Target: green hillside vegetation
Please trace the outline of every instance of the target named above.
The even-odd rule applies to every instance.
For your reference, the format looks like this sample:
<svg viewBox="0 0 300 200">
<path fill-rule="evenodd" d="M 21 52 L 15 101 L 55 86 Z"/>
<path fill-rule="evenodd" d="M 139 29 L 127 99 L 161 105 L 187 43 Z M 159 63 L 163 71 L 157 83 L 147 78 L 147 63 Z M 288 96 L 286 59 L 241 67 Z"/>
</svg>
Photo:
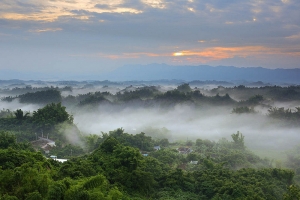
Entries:
<svg viewBox="0 0 300 200">
<path fill-rule="evenodd" d="M 3 130 L 0 134 L 1 139 L 0 150 L 0 162 L 2 163 L 0 171 L 0 194 L 2 199 L 129 199 L 265 199 L 288 199 L 299 196 L 300 190 L 294 180 L 294 171 L 286 169 L 271 168 L 268 161 L 261 159 L 248 151 L 244 144 L 244 136 L 240 133 L 232 134 L 233 141 L 222 140 L 218 142 L 198 139 L 193 147 L 195 151 L 190 154 L 179 154 L 171 145 L 167 148 L 155 151 L 152 149 L 147 157 L 142 155 L 139 148 L 134 147 L 151 141 L 151 137 L 146 136 L 142 133 L 136 136 L 125 133 L 123 129 L 118 129 L 100 138 L 96 147 L 91 154 L 74 157 L 66 162 L 61 163 L 51 159 L 47 159 L 39 152 L 33 151 L 28 144 L 16 143 L 14 135 Z M 189 160 L 197 160 L 199 164 L 191 164 Z"/>
<path fill-rule="evenodd" d="M 50 89 L 52 90 L 39 91 L 32 93 L 28 93 L 21 95 L 18 96 L 20 103 L 29 103 L 44 104 L 53 103 L 57 103 L 61 102 L 62 97 L 61 96 L 60 91 Z"/>
<path fill-rule="evenodd" d="M 274 199 L 283 200 L 300 199 L 300 158 L 300 148 L 296 147 L 287 153 L 287 160 L 280 165 L 267 158 L 262 158 L 250 151 L 245 144 L 246 137 L 240 132 L 232 133 L 230 140 L 221 137 L 217 142 L 201 138 L 184 141 L 168 141 L 168 129 L 156 130 L 147 127 L 145 132 L 133 134 L 125 132 L 122 127 L 102 134 L 82 133 L 74 123 L 73 116 L 67 112 L 67 105 L 75 109 L 84 109 L 90 111 L 100 105 L 116 106 L 116 110 L 126 106 L 145 107 L 157 106 L 171 108 L 179 104 L 188 104 L 200 109 L 205 105 L 216 106 L 227 106 L 232 109 L 231 113 L 241 115 L 249 113 L 257 116 L 256 106 L 267 106 L 269 109 L 267 117 L 295 126 L 299 126 L 299 107 L 291 109 L 273 107 L 267 103 L 276 100 L 284 100 L 291 101 L 298 100 L 299 86 L 284 87 L 274 86 L 267 86 L 259 88 L 250 88 L 243 85 L 231 88 L 219 87 L 208 92 L 197 88 L 192 89 L 189 84 L 185 83 L 176 88 L 163 92 L 154 86 L 136 87 L 130 86 L 113 94 L 109 92 L 88 92 L 84 94 L 62 96 L 61 91 L 72 91 L 72 87 L 56 88 L 44 87 L 40 90 L 29 87 L 7 90 L 16 97 L 9 96 L 1 99 L 5 102 L 18 99 L 21 104 L 33 103 L 42 106 L 31 113 L 21 109 L 11 110 L 3 108 L 0 112 L 0 199 L 16 199 L 33 200 L 37 199 L 74 200 L 79 199 L 94 200 L 179 200 L 258 199 Z M 39 143 L 52 141 L 56 144 L 50 148 L 50 154 Z M 63 163 L 52 159 L 48 156 L 53 155 L 69 160 Z M 83 89 L 94 88 L 93 84 L 86 83 Z M 155 132 L 153 139 L 147 131 Z M 238 97 L 243 100 L 236 100 L 230 96 Z M 76 141 L 71 143 L 70 138 Z"/>
<path fill-rule="evenodd" d="M 254 95 L 260 95 L 268 99 L 270 99 L 276 101 L 295 101 L 300 100 L 300 87 L 299 85 L 295 86 L 286 86 L 288 87 L 278 86 L 274 85 L 274 86 L 251 87 L 247 87 L 243 85 L 238 85 L 240 86 L 230 87 L 221 87 L 215 88 L 209 91 L 210 95 L 214 95 L 218 93 L 223 95 L 226 94 L 226 93 L 239 99 L 248 99 L 252 97 Z"/>
<path fill-rule="evenodd" d="M 31 85 L 27 85 L 24 87 L 15 87 L 8 89 L 10 88 L 4 89 L 0 89 L 0 93 L 9 94 L 13 96 L 18 95 L 22 95 L 28 93 L 35 93 L 41 91 L 55 90 L 60 91 L 72 91 L 72 87 L 69 86 L 61 87 L 62 88 L 50 86 L 42 87 L 32 87 Z"/>
<path fill-rule="evenodd" d="M 299 123 L 300 117 L 300 107 L 296 107 L 295 110 L 290 109 L 286 109 L 283 107 L 279 108 L 275 107 L 273 107 L 268 110 L 269 114 L 269 116 L 274 118 L 288 120 L 292 121 L 297 122 Z"/>
<path fill-rule="evenodd" d="M 13 114 L 15 115 L 10 115 L 0 118 L 0 130 L 11 131 L 15 133 L 17 137 L 18 141 L 31 141 L 36 139 L 37 135 L 50 134 L 53 139 L 58 139 L 61 141 L 65 141 L 65 138 L 61 135 L 58 129 L 63 125 L 66 127 L 73 127 L 76 129 L 75 125 L 73 123 L 73 116 L 68 114 L 65 107 L 60 104 L 62 103 L 52 103 L 46 105 L 46 106 L 37 110 L 32 113 L 27 113 L 18 108 Z M 11 111 L 4 111 L 7 113 L 11 113 Z"/>
<path fill-rule="evenodd" d="M 19 102 L 22 103 L 42 104 L 44 105 L 50 103 L 58 103 L 62 101 L 61 93 L 59 90 L 51 89 L 47 89 L 49 90 L 45 90 L 33 92 L 28 92 L 24 94 L 18 95 L 17 95 L 14 97 L 10 96 L 1 98 L 3 99 L 1 100 L 4 101 L 10 102 L 14 100 L 15 99 L 19 99 Z"/>
<path fill-rule="evenodd" d="M 32 88 L 33 87 L 18 88 L 20 95 L 2 97 L 2 101 L 6 101 L 10 102 L 15 99 L 19 99 L 20 103 L 32 103 L 45 105 L 51 103 L 57 103 L 61 102 L 66 106 L 76 106 L 80 107 L 85 106 L 91 107 L 96 106 L 102 103 L 121 104 L 126 104 L 132 101 L 140 101 L 139 105 L 149 106 L 150 105 L 162 105 L 160 106 L 174 105 L 180 103 L 186 103 L 198 105 L 212 105 L 217 106 L 221 105 L 225 106 L 226 105 L 234 107 L 251 107 L 259 105 L 265 106 L 274 101 L 295 101 L 300 100 L 300 86 L 295 86 L 283 87 L 279 86 L 247 87 L 242 85 L 230 88 L 222 87 L 215 88 L 211 90 L 205 90 L 196 88 L 192 89 L 188 83 L 184 83 L 176 88 L 165 92 L 160 91 L 156 86 L 147 86 L 134 88 L 130 86 L 114 94 L 99 91 L 76 95 L 61 96 L 61 91 L 73 91 L 72 87 L 68 86 L 60 88 L 56 87 Z M 232 96 L 239 99 L 242 100 L 235 100 Z M 9 90 L 13 92 L 16 88 Z"/>
<path fill-rule="evenodd" d="M 254 113 L 256 112 L 253 107 L 243 106 L 239 107 L 233 108 L 232 113 L 240 114 L 245 113 Z"/>
</svg>

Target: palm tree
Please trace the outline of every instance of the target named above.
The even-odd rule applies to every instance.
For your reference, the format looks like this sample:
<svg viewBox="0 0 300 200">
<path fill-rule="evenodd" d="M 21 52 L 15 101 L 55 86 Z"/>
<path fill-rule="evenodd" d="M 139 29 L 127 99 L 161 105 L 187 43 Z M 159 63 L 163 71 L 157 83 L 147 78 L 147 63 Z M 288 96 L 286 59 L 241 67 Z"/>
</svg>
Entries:
<svg viewBox="0 0 300 200">
<path fill-rule="evenodd" d="M 26 114 L 25 112 L 25 116 L 22 110 L 21 109 L 17 109 L 16 112 L 14 112 L 15 115 L 18 120 L 22 120 L 26 118 L 29 114 L 28 111 Z"/>
</svg>

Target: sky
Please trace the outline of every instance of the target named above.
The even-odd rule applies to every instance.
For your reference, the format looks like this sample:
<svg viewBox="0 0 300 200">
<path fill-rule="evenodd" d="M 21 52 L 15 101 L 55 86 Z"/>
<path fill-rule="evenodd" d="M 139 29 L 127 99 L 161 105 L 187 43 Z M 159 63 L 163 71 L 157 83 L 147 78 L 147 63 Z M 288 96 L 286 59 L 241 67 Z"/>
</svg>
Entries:
<svg viewBox="0 0 300 200">
<path fill-rule="evenodd" d="M 169 65 L 198 65 L 250 67 L 279 68 L 300 68 L 300 0 L 214 0 L 208 1 L 196 0 L 57 0 L 0 0 L 0 70 L 14 70 L 20 72 L 61 73 L 78 73 L 82 74 L 107 72 L 129 64 L 138 64 L 165 63 Z"/>
</svg>

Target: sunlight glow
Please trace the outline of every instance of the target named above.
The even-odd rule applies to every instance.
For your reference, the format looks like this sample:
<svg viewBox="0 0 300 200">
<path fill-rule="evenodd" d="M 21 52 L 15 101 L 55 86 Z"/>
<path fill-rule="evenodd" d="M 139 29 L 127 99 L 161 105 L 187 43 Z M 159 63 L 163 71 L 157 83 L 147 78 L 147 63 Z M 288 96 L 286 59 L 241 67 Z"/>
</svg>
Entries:
<svg viewBox="0 0 300 200">
<path fill-rule="evenodd" d="M 195 12 L 195 9 L 193 8 L 188 8 L 189 11 L 194 12 Z"/>
<path fill-rule="evenodd" d="M 212 61 L 227 59 L 238 57 L 243 58 L 251 57 L 262 58 L 269 55 L 281 55 L 296 56 L 296 57 L 300 56 L 300 52 L 296 50 L 292 49 L 271 48 L 263 46 L 243 46 L 241 47 L 213 47 L 201 49 L 187 50 L 186 50 L 179 52 L 173 53 L 172 55 L 176 57 L 181 56 L 182 56 L 182 58 L 192 62 L 197 62 L 206 63 Z"/>
<path fill-rule="evenodd" d="M 181 52 L 177 52 L 173 53 L 173 56 L 181 56 L 185 55 Z"/>
</svg>

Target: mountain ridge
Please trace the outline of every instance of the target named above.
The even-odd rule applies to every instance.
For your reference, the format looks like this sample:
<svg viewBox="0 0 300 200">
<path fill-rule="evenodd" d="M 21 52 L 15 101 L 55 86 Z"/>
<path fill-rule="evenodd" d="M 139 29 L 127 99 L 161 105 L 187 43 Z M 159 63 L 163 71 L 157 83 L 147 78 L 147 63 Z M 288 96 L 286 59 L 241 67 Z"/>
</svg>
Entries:
<svg viewBox="0 0 300 200">
<path fill-rule="evenodd" d="M 142 65 L 137 64 L 135 65 L 125 65 L 108 72 L 100 72 L 77 74 L 71 72 L 67 74 L 65 73 L 54 73 L 30 72 L 22 72 L 10 70 L 0 70 L 0 79 L 3 80 L 15 79 L 28 80 L 99 80 L 122 81 L 143 81 L 166 80 L 175 80 L 192 81 L 196 80 L 203 81 L 211 80 L 220 81 L 228 81 L 232 82 L 243 81 L 255 82 L 260 81 L 274 83 L 279 83 L 300 84 L 300 68 L 288 69 L 279 68 L 275 69 L 271 69 L 260 67 L 246 67 L 224 66 L 211 66 L 207 65 L 189 66 L 190 65 L 175 66 L 164 64 L 152 63 L 154 64 Z"/>
</svg>

